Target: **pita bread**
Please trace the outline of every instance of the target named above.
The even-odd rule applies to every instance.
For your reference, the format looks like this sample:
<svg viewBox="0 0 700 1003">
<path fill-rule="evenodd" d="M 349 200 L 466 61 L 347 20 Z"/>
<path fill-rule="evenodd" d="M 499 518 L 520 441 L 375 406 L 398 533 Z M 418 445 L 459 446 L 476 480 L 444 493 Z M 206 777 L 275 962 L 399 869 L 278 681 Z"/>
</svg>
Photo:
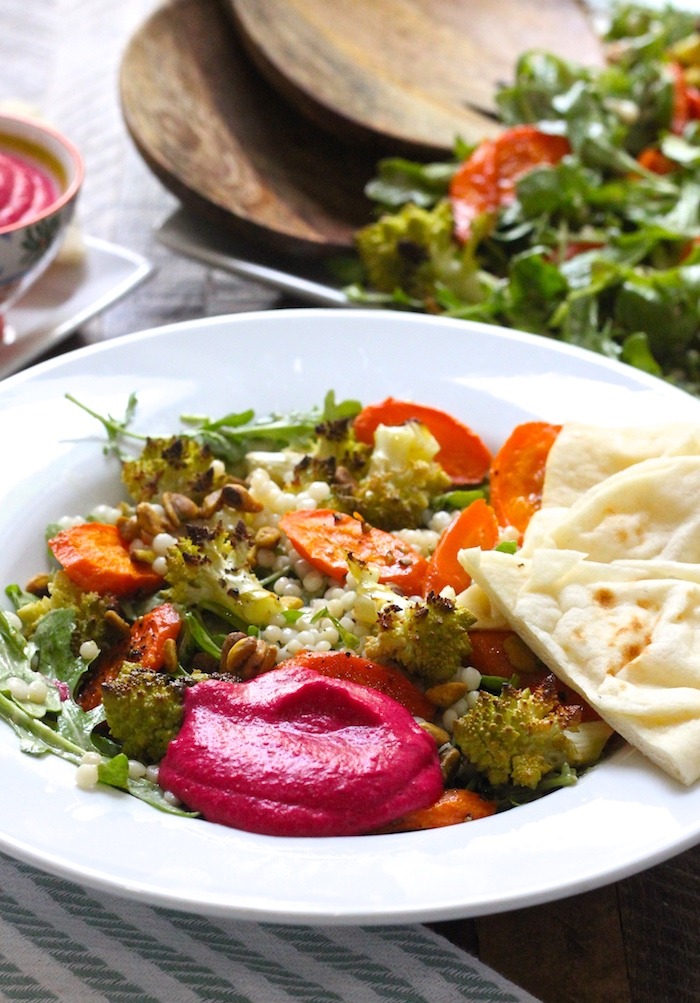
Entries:
<svg viewBox="0 0 700 1003">
<path fill-rule="evenodd" d="M 592 560 L 606 562 L 621 559 L 663 559 L 700 564 L 700 455 L 658 457 L 637 463 L 594 486 L 576 500 L 570 508 L 554 507 L 540 510 L 525 531 L 521 553 L 530 557 L 542 547 L 582 550 Z"/>
<path fill-rule="evenodd" d="M 462 551 L 459 559 L 474 581 L 459 601 L 477 610 L 477 627 L 508 624 L 558 676 L 580 693 L 612 728 L 673 777 L 687 785 L 700 778 L 700 429 L 693 426 L 666 426 L 659 429 L 612 430 L 609 448 L 603 431 L 587 426 L 564 427 L 564 446 L 583 460 L 580 472 L 571 456 L 567 462 L 559 440 L 547 497 L 548 503 L 531 520 L 517 556 L 494 552 Z M 660 455 L 644 456 L 655 449 Z"/>
<path fill-rule="evenodd" d="M 673 455 L 700 455 L 700 425 L 673 423 L 647 427 L 627 428 L 607 428 L 579 423 L 565 423 L 548 454 L 542 497 L 542 507 L 569 506 L 590 488 L 632 465 L 655 457 Z"/>
<path fill-rule="evenodd" d="M 532 558 L 470 549 L 460 552 L 461 563 L 512 627 L 556 675 L 582 695 L 614 730 L 674 778 L 687 785 L 700 778 L 700 565 L 665 561 L 619 561 L 608 564 L 591 561 L 582 552 L 542 549 Z"/>
</svg>

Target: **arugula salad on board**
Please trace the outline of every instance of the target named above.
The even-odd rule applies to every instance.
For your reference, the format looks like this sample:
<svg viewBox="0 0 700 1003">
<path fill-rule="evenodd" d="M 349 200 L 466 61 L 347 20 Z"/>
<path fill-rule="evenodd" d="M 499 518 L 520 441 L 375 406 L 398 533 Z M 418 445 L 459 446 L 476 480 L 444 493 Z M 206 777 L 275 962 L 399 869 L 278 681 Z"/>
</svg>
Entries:
<svg viewBox="0 0 700 1003">
<path fill-rule="evenodd" d="M 496 99 L 504 130 L 498 138 L 470 146 L 458 141 L 451 162 L 423 164 L 395 157 L 382 160 L 366 194 L 376 203 L 377 219 L 355 235 L 362 275 L 347 291 L 353 301 L 472 319 L 556 338 L 621 360 L 697 393 L 700 387 L 700 18 L 692 12 L 619 3 L 610 17 L 605 42 L 607 59 L 603 68 L 580 67 L 541 50 L 522 54 L 511 83 L 501 86 Z"/>
<path fill-rule="evenodd" d="M 110 784 L 164 810 L 280 837 L 358 835 L 432 828 L 480 819 L 571 784 L 624 738 L 684 785 L 697 780 L 700 758 L 695 754 L 699 716 L 689 698 L 698 671 L 692 643 L 671 677 L 657 652 L 689 631 L 700 604 L 700 560 L 684 547 L 700 480 L 700 427 L 676 425 L 641 432 L 532 421 L 517 426 L 494 454 L 476 430 L 434 406 L 390 398 L 368 405 L 329 394 L 310 413 L 259 417 L 251 410 L 214 419 L 183 415 L 181 430 L 165 437 L 143 437 L 129 428 L 138 402 L 132 394 L 123 420 L 100 415 L 70 397 L 103 425 L 125 492 L 87 513 L 59 515 L 46 532 L 48 564 L 29 581 L 5 587 L 13 609 L 0 611 L 0 716 L 17 734 L 22 752 L 39 757 L 51 752 L 74 764 L 81 789 Z M 575 615 L 570 634 L 550 630 L 552 618 L 566 624 Z M 603 656 L 613 649 L 623 661 L 610 665 Z"/>
</svg>

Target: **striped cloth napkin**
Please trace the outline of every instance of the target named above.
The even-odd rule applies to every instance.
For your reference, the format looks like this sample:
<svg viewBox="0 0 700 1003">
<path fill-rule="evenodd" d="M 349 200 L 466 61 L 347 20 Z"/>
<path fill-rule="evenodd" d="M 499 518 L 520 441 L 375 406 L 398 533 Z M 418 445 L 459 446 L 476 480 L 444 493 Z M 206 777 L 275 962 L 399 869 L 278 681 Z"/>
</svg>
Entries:
<svg viewBox="0 0 700 1003">
<path fill-rule="evenodd" d="M 364 927 L 321 926 L 315 927 L 262 924 L 176 912 L 88 890 L 0 855 L 0 1001 L 30 1003 L 361 1003 L 538 1003 L 534 998 L 423 925 Z"/>
</svg>

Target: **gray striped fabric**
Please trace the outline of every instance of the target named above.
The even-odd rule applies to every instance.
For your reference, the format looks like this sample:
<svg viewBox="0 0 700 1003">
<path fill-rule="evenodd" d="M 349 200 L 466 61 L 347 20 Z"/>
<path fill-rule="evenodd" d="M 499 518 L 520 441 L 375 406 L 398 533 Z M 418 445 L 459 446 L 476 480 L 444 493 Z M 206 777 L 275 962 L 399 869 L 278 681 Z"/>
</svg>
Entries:
<svg viewBox="0 0 700 1003">
<path fill-rule="evenodd" d="M 536 1003 L 535 999 L 441 937 L 420 925 L 365 927 L 315 927 L 251 923 L 179 913 L 88 890 L 0 855 L 0 1000 L 15 1003 L 226 1003 L 463 1003 Z"/>
</svg>

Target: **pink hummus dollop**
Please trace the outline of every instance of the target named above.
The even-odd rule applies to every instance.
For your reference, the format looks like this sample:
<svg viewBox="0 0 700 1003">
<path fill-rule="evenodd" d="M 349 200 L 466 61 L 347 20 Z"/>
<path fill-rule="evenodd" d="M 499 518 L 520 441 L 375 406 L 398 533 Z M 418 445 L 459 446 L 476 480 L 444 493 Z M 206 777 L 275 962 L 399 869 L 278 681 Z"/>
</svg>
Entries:
<svg viewBox="0 0 700 1003">
<path fill-rule="evenodd" d="M 326 677 L 312 669 L 297 666 L 281 667 L 246 682 L 206 680 L 186 691 L 183 725 L 160 764 L 159 783 L 207 820 L 246 831 L 279 836 L 336 836 L 368 833 L 411 811 L 433 804 L 444 790 L 436 743 L 395 699 L 356 683 Z"/>
<path fill-rule="evenodd" d="M 57 199 L 60 193 L 57 185 L 48 173 L 22 157 L 10 152 L 0 151 L 0 228 L 30 220 L 40 215 Z"/>
</svg>

